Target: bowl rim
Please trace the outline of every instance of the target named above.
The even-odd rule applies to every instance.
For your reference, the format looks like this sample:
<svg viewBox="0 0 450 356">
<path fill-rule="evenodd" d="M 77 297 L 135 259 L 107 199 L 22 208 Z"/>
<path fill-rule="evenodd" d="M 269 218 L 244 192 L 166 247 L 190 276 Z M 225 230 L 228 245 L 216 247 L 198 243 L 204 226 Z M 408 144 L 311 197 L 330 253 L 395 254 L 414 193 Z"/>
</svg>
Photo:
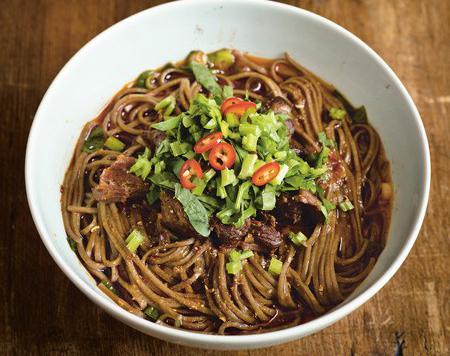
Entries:
<svg viewBox="0 0 450 356">
<path fill-rule="evenodd" d="M 400 267 L 406 258 L 418 236 L 425 214 L 429 197 L 431 173 L 430 155 L 427 136 L 419 113 L 411 97 L 402 83 L 394 72 L 375 51 L 355 35 L 339 25 L 321 16 L 306 10 L 285 4 L 273 2 L 256 0 L 246 0 L 245 3 L 270 9 L 279 9 L 309 18 L 326 26 L 333 31 L 336 31 L 360 47 L 381 66 L 398 88 L 405 99 L 419 131 L 420 146 L 424 163 L 424 184 L 419 196 L 419 203 L 415 213 L 415 224 L 409 228 L 408 235 L 406 242 L 392 263 L 382 275 L 362 293 L 326 314 L 306 323 L 285 329 L 258 334 L 240 335 L 215 335 L 200 333 L 178 329 L 150 322 L 122 309 L 105 295 L 99 294 L 86 284 L 69 266 L 53 245 L 49 233 L 45 228 L 43 215 L 38 206 L 38 199 L 32 188 L 33 156 L 34 148 L 38 143 L 37 123 L 42 115 L 43 106 L 56 83 L 60 80 L 63 74 L 70 69 L 72 63 L 86 51 L 107 35 L 139 17 L 162 10 L 183 6 L 188 6 L 192 3 L 198 6 L 207 6 L 211 4 L 211 0 L 187 0 L 168 3 L 149 8 L 132 15 L 116 23 L 104 30 L 89 41 L 75 53 L 56 75 L 43 97 L 33 120 L 29 134 L 27 144 L 25 162 L 25 181 L 27 197 L 32 217 L 39 234 L 50 255 L 67 277 L 92 301 L 99 306 L 109 314 L 127 324 L 140 330 L 146 330 L 154 336 L 161 338 L 168 337 L 174 341 L 178 340 L 182 343 L 206 347 L 222 346 L 220 348 L 235 347 L 240 344 L 249 346 L 261 343 L 260 347 L 282 343 L 313 333 L 339 320 L 358 308 L 367 301 L 387 283 Z M 241 0 L 228 0 L 227 4 L 240 4 Z"/>
</svg>

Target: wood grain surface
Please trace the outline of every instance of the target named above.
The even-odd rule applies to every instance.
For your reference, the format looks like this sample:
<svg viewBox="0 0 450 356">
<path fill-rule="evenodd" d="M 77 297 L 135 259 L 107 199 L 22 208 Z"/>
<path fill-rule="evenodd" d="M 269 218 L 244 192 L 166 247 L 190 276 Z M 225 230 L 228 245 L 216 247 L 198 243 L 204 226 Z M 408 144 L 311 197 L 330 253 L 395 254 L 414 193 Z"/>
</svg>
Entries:
<svg viewBox="0 0 450 356">
<path fill-rule="evenodd" d="M 120 323 L 95 306 L 63 275 L 44 248 L 32 221 L 26 200 L 23 169 L 27 135 L 35 112 L 45 91 L 57 73 L 69 58 L 90 39 L 117 21 L 146 8 L 156 5 L 160 1 L 128 0 L 65 1 L 61 0 L 3 0 L 0 5 L 0 307 L 0 354 L 76 354 L 91 355 L 100 354 L 205 355 L 231 355 L 231 353 L 206 351 L 173 345 L 144 335 Z M 428 355 L 448 355 L 450 339 L 450 261 L 449 210 L 450 180 L 450 80 L 450 0 L 411 1 L 331 0 L 306 1 L 288 1 L 292 5 L 305 8 L 328 18 L 347 28 L 375 49 L 396 72 L 415 100 L 423 119 L 430 143 L 433 170 L 430 201 L 425 222 L 417 242 L 406 262 L 392 280 L 371 300 L 349 316 L 325 330 L 301 340 L 276 347 L 255 351 L 232 352 L 233 355 L 402 355 Z"/>
</svg>

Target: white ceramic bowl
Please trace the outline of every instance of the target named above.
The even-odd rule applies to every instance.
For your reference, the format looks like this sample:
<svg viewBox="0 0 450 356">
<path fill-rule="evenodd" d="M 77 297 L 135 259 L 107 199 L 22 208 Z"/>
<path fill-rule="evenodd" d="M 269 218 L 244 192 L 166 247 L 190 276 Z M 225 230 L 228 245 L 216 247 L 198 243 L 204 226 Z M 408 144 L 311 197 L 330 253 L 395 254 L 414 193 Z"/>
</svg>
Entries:
<svg viewBox="0 0 450 356">
<path fill-rule="evenodd" d="M 253 1 L 213 1 L 201 0 L 177 2 L 156 7 L 134 15 L 104 31 L 80 50 L 59 73 L 45 95 L 36 114 L 28 141 L 26 161 L 26 185 L 29 204 L 36 226 L 47 249 L 60 268 L 84 294 L 110 314 L 125 323 L 145 333 L 168 341 L 191 346 L 220 349 L 239 349 L 265 347 L 300 338 L 330 325 L 359 307 L 383 287 L 403 263 L 417 236 L 426 210 L 430 181 L 430 159 L 426 135 L 418 112 L 411 98 L 395 74 L 379 56 L 359 39 L 341 27 L 317 15 L 292 7 L 271 2 Z M 172 60 L 183 58 L 191 49 L 213 50 L 223 47 L 235 48 L 265 57 L 277 56 L 286 51 L 308 68 L 340 89 L 355 105 L 366 104 L 370 120 L 380 134 L 391 163 L 395 190 L 395 201 L 389 240 L 375 267 L 368 277 L 347 300 L 327 314 L 305 324 L 287 329 L 258 335 L 232 336 L 205 335 L 162 326 L 139 318 L 120 308 L 100 291 L 68 245 L 60 211 L 60 185 L 72 154 L 76 140 L 84 123 L 94 117 L 113 94 L 145 68 L 153 68 Z"/>
</svg>

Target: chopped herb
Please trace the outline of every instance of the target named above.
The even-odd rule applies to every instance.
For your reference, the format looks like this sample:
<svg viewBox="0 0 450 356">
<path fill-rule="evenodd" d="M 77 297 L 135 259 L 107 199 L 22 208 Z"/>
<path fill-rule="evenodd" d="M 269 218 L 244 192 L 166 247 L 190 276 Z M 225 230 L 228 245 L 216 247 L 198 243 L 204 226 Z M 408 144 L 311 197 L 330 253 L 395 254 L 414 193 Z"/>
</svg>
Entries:
<svg viewBox="0 0 450 356">
<path fill-rule="evenodd" d="M 222 95 L 222 90 L 220 86 L 217 82 L 214 76 L 211 72 L 205 65 L 192 61 L 189 65 L 192 71 L 197 82 L 207 89 L 211 94 L 218 97 Z"/>
<path fill-rule="evenodd" d="M 144 153 L 138 156 L 138 158 L 134 164 L 130 167 L 129 172 L 133 173 L 137 176 L 142 178 L 144 181 L 150 173 L 151 172 L 152 164 L 148 159 L 151 153 L 148 147 L 146 147 Z"/>
<path fill-rule="evenodd" d="M 164 116 L 168 116 L 172 113 L 175 108 L 176 104 L 176 100 L 174 96 L 170 95 L 165 98 L 156 104 L 154 108 L 157 111 L 162 111 Z"/>
<path fill-rule="evenodd" d="M 366 123 L 368 122 L 366 108 L 365 110 L 365 106 L 360 106 L 362 107 L 357 108 L 354 113 L 352 117 L 352 120 L 357 123 Z"/>
<path fill-rule="evenodd" d="M 274 275 L 278 275 L 281 273 L 283 262 L 273 257 L 272 258 L 270 262 L 268 270 L 269 272 L 270 273 Z"/>
<path fill-rule="evenodd" d="M 296 245 L 304 245 L 304 243 L 309 239 L 300 231 L 297 233 L 290 232 L 289 235 L 290 240 Z"/>
<path fill-rule="evenodd" d="M 118 295 L 118 293 L 116 289 L 114 287 L 110 282 L 106 280 L 102 280 L 101 283 L 102 284 L 110 291 L 115 294 Z"/>
<path fill-rule="evenodd" d="M 104 146 L 105 141 L 105 137 L 104 132 L 102 127 L 98 126 L 95 126 L 90 132 L 88 136 L 85 141 L 84 141 L 82 150 L 85 152 L 90 153 L 98 150 Z"/>
<path fill-rule="evenodd" d="M 242 269 L 242 265 L 240 261 L 231 261 L 233 262 L 228 262 L 226 265 L 226 269 L 228 274 L 232 274 L 235 275 L 239 273 Z"/>
<path fill-rule="evenodd" d="M 146 88 L 147 86 L 147 82 L 148 78 L 153 77 L 153 71 L 151 70 L 146 70 L 140 74 L 135 83 L 135 86 L 141 88 Z"/>
<path fill-rule="evenodd" d="M 342 120 L 345 116 L 346 115 L 346 111 L 338 108 L 334 108 L 334 107 L 329 110 L 329 115 L 330 113 L 331 118 L 338 120 Z"/>
<path fill-rule="evenodd" d="M 135 229 L 129 234 L 129 235 L 125 241 L 127 247 L 132 253 L 136 253 L 137 248 L 139 247 L 144 240 L 144 237 L 141 232 Z"/>
<path fill-rule="evenodd" d="M 125 143 L 124 143 L 115 137 L 113 136 L 111 136 L 105 141 L 104 146 L 114 151 L 118 151 L 119 152 L 123 151 L 126 146 Z"/>
<path fill-rule="evenodd" d="M 240 260 L 244 260 L 246 259 L 254 256 L 254 253 L 250 250 L 244 250 L 240 255 Z"/>
<path fill-rule="evenodd" d="M 157 320 L 159 316 L 159 312 L 155 307 L 151 306 L 148 306 L 144 311 L 144 312 L 146 316 L 149 320 L 155 321 Z"/>
<path fill-rule="evenodd" d="M 209 215 L 207 211 L 203 205 L 198 199 L 192 192 L 186 189 L 181 187 L 181 185 L 177 183 L 175 186 L 175 197 L 182 205 L 185 213 L 194 229 L 201 235 L 206 237 L 210 235 L 209 220 Z"/>
<path fill-rule="evenodd" d="M 151 125 L 151 127 L 161 131 L 166 131 L 171 130 L 177 128 L 181 120 L 181 116 L 175 116 L 177 117 L 172 117 L 164 121 L 159 122 Z"/>
<path fill-rule="evenodd" d="M 339 208 L 344 212 L 346 212 L 354 209 L 354 207 L 350 200 L 346 199 L 346 200 L 340 203 L 339 204 Z"/>
<path fill-rule="evenodd" d="M 77 252 L 77 244 L 72 238 L 68 236 L 67 239 L 67 240 L 72 251 Z"/>
</svg>

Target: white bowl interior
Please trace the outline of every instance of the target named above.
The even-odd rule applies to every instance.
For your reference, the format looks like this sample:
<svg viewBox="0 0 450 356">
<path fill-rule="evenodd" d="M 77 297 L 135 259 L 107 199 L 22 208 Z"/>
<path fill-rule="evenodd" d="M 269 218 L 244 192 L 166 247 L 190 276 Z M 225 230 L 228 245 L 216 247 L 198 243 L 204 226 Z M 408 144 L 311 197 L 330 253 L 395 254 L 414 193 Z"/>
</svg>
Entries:
<svg viewBox="0 0 450 356">
<path fill-rule="evenodd" d="M 63 270 L 85 294 L 119 319 L 149 334 L 171 341 L 193 346 L 219 348 L 246 348 L 267 346 L 297 338 L 318 330 L 336 321 L 363 303 L 385 284 L 401 264 L 412 246 L 422 222 L 428 196 L 429 180 L 429 155 L 425 133 L 417 111 L 405 89 L 395 75 L 377 55 L 355 37 L 336 25 L 316 15 L 286 6 L 267 2 L 243 1 L 188 1 L 174 3 L 142 12 L 114 26 L 97 37 L 87 45 L 64 67 L 50 87 L 37 112 L 28 143 L 26 166 L 27 191 L 30 205 L 37 227 L 50 253 Z M 353 295 L 334 311 L 312 322 L 293 328 L 265 335 L 226 337 L 196 334 L 167 328 L 141 320 L 123 311 L 100 292 L 67 244 L 60 209 L 60 186 L 77 138 L 84 123 L 94 117 L 113 94 L 144 69 L 156 67 L 169 61 L 181 59 L 192 49 L 214 50 L 223 47 L 230 47 L 267 57 L 278 56 L 287 51 L 302 64 L 337 87 L 356 105 L 365 104 L 371 122 L 380 134 L 392 167 L 395 190 L 395 201 L 389 240 L 374 269 Z"/>
</svg>

